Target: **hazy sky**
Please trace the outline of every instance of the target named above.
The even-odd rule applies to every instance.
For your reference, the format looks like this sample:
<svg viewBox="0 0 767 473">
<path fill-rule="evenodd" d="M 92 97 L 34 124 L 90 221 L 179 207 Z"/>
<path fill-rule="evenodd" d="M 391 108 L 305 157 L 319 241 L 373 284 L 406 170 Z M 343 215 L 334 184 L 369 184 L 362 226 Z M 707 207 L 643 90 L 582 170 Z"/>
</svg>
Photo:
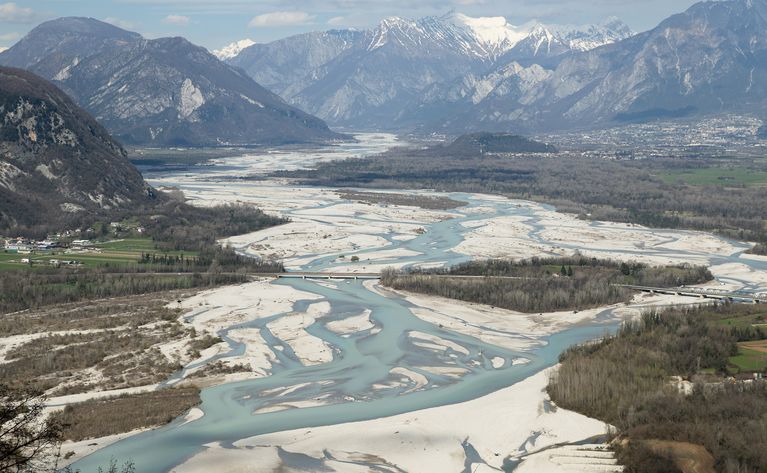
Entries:
<svg viewBox="0 0 767 473">
<path fill-rule="evenodd" d="M 650 29 L 667 16 L 684 10 L 695 2 L 690 0 L 389 0 L 21 0 L 11 3 L 0 0 L 0 47 L 8 47 L 41 21 L 62 16 L 86 16 L 108 21 L 124 28 L 139 32 L 148 37 L 183 36 L 198 44 L 211 48 L 217 48 L 235 40 L 246 38 L 264 42 L 302 32 L 335 28 L 372 26 L 386 16 L 418 17 L 443 14 L 453 9 L 472 16 L 505 16 L 511 23 L 520 24 L 535 18 L 549 23 L 578 24 L 598 22 L 609 16 L 618 16 L 637 31 Z"/>
</svg>

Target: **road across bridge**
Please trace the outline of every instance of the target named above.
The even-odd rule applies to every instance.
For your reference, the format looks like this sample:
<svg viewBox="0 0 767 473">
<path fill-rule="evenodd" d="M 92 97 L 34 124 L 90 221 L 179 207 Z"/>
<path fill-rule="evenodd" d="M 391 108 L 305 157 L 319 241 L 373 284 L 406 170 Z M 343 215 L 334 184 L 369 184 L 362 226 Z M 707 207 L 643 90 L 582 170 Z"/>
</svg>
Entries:
<svg viewBox="0 0 767 473">
<path fill-rule="evenodd" d="M 760 295 L 738 292 L 734 292 L 711 290 L 700 288 L 664 288 L 645 286 L 615 284 L 614 286 L 643 292 L 691 297 L 735 302 L 759 304 L 767 302 L 767 298 Z"/>
<path fill-rule="evenodd" d="M 256 275 L 267 277 L 271 277 L 283 279 L 326 279 L 349 280 L 377 280 L 382 278 L 381 273 L 371 273 L 373 272 L 362 273 L 300 272 L 286 272 L 284 273 L 264 273 Z M 461 279 L 502 279 L 523 280 L 534 279 L 536 278 L 505 276 L 464 275 L 438 274 L 422 274 L 414 273 L 413 275 L 420 275 L 438 278 Z"/>
<path fill-rule="evenodd" d="M 348 280 L 376 280 L 381 278 L 381 273 L 341 273 L 319 272 L 286 272 L 284 273 L 278 273 L 264 274 L 264 276 L 272 277 L 282 279 L 325 279 Z"/>
</svg>

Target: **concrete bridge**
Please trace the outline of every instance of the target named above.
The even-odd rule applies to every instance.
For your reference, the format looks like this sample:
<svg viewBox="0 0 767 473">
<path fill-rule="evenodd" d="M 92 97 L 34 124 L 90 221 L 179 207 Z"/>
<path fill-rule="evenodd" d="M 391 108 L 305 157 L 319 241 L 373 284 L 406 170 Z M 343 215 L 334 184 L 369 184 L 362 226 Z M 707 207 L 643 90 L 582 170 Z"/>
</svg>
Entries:
<svg viewBox="0 0 767 473">
<path fill-rule="evenodd" d="M 339 280 L 376 280 L 381 278 L 380 273 L 343 273 L 321 272 L 287 272 L 283 273 L 277 273 L 263 274 L 263 276 L 281 279 L 316 279 Z"/>
<path fill-rule="evenodd" d="M 342 280 L 376 280 L 381 279 L 381 273 L 363 272 L 358 273 L 322 272 L 303 272 L 297 271 L 295 272 L 289 271 L 284 273 L 269 273 L 253 274 L 257 276 L 270 277 L 281 279 L 319 279 Z M 507 276 L 464 275 L 436 274 L 422 274 L 425 276 L 436 278 L 461 279 L 504 279 L 519 280 L 536 279 L 534 278 Z"/>
<path fill-rule="evenodd" d="M 711 289 L 697 288 L 687 288 L 683 287 L 677 288 L 665 288 L 631 285 L 624 285 L 616 284 L 614 286 L 642 292 L 690 297 L 719 300 L 733 302 L 759 304 L 767 302 L 767 298 L 761 295 L 739 292 L 724 291 Z"/>
</svg>

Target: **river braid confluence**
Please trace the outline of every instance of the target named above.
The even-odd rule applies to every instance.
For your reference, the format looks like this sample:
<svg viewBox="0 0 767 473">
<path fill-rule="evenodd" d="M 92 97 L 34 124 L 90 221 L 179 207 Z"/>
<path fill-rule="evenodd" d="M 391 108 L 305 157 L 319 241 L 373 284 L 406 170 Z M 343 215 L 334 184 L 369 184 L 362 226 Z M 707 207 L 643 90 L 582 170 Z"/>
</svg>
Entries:
<svg viewBox="0 0 767 473">
<path fill-rule="evenodd" d="M 246 328 L 257 330 L 272 352 L 275 360 L 268 376 L 206 388 L 202 391 L 201 418 L 185 423 L 181 418 L 162 428 L 135 435 L 99 450 L 71 466 L 87 473 L 91 473 L 113 460 L 132 460 L 139 473 L 169 472 L 214 442 L 230 448 L 236 441 L 261 434 L 373 419 L 472 400 L 514 384 L 556 363 L 560 353 L 571 345 L 598 338 L 608 331 L 615 330 L 622 319 L 613 309 L 604 309 L 590 320 L 538 337 L 506 331 L 501 336 L 520 339 L 520 349 L 508 349 L 415 316 L 410 301 L 375 289 L 373 284 L 360 281 L 285 280 L 273 280 L 272 285 L 289 287 L 318 298 L 294 300 L 292 310 L 231 325 L 217 334 L 229 344 L 228 351 L 204 362 L 242 354 L 247 347 L 230 337 L 229 332 Z M 456 217 L 422 225 L 426 232 L 405 241 L 386 231 L 376 234 L 387 243 L 377 248 L 362 248 L 346 254 L 364 260 L 366 254 L 388 250 L 403 250 L 376 263 L 402 267 L 422 265 L 451 265 L 471 258 L 454 250 L 478 222 L 497 217 L 516 217 L 528 227 L 527 240 L 547 247 L 555 244 L 543 236 L 544 225 L 539 223 L 537 210 L 546 206 L 471 194 L 448 194 L 450 198 L 466 202 L 467 206 L 451 211 Z M 328 302 L 329 310 L 302 329 L 332 348 L 332 361 L 306 365 L 287 343 L 270 330 L 270 323 L 306 312 L 312 304 Z M 636 250 L 638 254 L 678 258 L 685 255 L 697 260 L 704 258 L 714 264 L 740 263 L 758 271 L 767 270 L 766 262 L 740 258 L 747 245 L 728 241 L 740 251 L 726 255 L 712 255 L 702 251 L 669 250 L 667 245 Z M 320 271 L 348 268 L 348 260 L 340 261 L 336 255 L 306 254 L 297 270 Z M 334 205 L 345 202 L 340 199 L 334 203 L 312 203 L 283 212 L 292 218 L 326 218 Z M 210 174 L 216 178 L 205 183 L 206 176 L 196 176 L 193 182 L 165 176 L 193 195 L 205 186 L 223 193 L 220 174 Z M 371 325 L 353 333 L 341 334 L 327 328 L 328 323 L 367 314 Z M 447 348 L 441 351 L 414 342 L 410 335 L 415 332 L 446 341 Z M 309 466 L 314 458 L 286 453 L 281 457 L 286 464 Z M 391 371 L 399 368 L 417 374 L 424 382 L 405 381 Z M 274 407 L 286 403 L 305 403 L 306 407 L 278 410 Z M 360 213 L 354 217 L 363 226 L 376 217 Z M 761 290 L 759 285 L 743 279 L 741 286 L 746 290 Z M 184 316 L 188 322 L 201 315 L 203 310 L 191 310 Z M 685 232 L 668 232 L 667 243 L 673 244 L 675 236 Z M 578 244 L 555 243 L 560 247 L 577 250 Z M 327 211 L 319 217 L 311 212 L 319 208 Z M 649 229 L 633 228 L 632 232 L 654 232 Z"/>
</svg>

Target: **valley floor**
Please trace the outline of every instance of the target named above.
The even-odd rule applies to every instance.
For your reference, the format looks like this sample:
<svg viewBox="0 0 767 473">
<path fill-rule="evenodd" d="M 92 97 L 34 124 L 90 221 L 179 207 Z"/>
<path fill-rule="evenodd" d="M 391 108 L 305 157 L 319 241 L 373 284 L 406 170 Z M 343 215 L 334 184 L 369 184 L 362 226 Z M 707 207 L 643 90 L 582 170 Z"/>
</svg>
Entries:
<svg viewBox="0 0 767 473">
<path fill-rule="evenodd" d="M 88 473 L 112 457 L 134 459 L 139 471 L 283 471 L 327 469 L 333 471 L 493 471 L 519 463 L 515 471 L 580 471 L 584 462 L 591 471 L 617 471 L 610 454 L 588 444 L 605 433 L 605 424 L 553 406 L 544 392 L 549 371 L 561 350 L 572 344 L 596 338 L 650 306 L 697 304 L 698 300 L 673 296 L 639 295 L 630 303 L 576 312 L 523 314 L 487 306 L 386 290 L 373 282 L 285 281 L 258 280 L 204 291 L 170 304 L 182 328 L 221 337 L 180 363 L 184 366 L 163 384 L 203 386 L 202 403 L 192 416 L 150 433 L 140 432 L 84 458 L 83 443 L 63 446 L 77 454 L 67 460 Z M 233 202 L 247 203 L 291 219 L 291 223 L 222 241 L 245 255 L 282 260 L 290 271 L 374 272 L 390 267 L 454 265 L 472 258 L 520 258 L 577 254 L 659 265 L 687 263 L 709 265 L 716 279 L 706 287 L 731 290 L 767 290 L 767 258 L 743 255 L 750 246 L 703 233 L 580 220 L 544 205 L 486 195 L 454 193 L 443 196 L 468 205 L 449 209 L 431 209 L 342 199 L 335 190 L 292 186 L 289 182 L 230 179 L 215 165 L 206 173 L 154 176 L 152 185 L 182 188 L 188 199 L 202 206 Z M 265 166 L 279 169 L 283 164 L 278 156 L 268 156 Z M 54 405 L 95 395 L 84 393 L 75 399 L 52 399 Z M 255 161 L 236 158 L 229 164 L 249 166 Z M 431 197 L 443 195 L 426 191 L 399 191 Z M 104 447 L 112 438 L 89 441 Z"/>
</svg>

